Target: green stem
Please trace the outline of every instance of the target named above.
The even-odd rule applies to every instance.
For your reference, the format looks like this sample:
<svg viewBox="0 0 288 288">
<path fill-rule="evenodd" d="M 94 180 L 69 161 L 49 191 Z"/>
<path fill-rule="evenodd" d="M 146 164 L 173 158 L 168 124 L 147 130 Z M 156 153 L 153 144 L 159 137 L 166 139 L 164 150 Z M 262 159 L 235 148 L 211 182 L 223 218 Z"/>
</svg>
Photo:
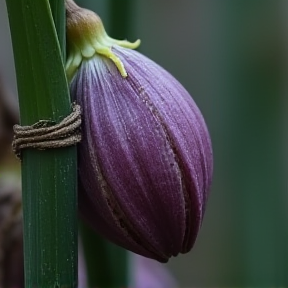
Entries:
<svg viewBox="0 0 288 288">
<path fill-rule="evenodd" d="M 65 6 L 64 1 L 54 0 L 49 0 L 53 18 L 58 37 L 58 39 L 64 61 L 65 63 L 66 55 L 66 25 Z"/>
<path fill-rule="evenodd" d="M 77 185 L 76 160 L 76 146 L 67 148 L 53 149 L 43 151 L 27 149 L 22 152 L 22 178 L 23 200 L 24 234 L 25 287 L 54 287 L 76 287 L 77 283 L 77 222 L 76 189 Z M 22 125 L 30 125 L 42 119 L 58 122 L 71 112 L 70 98 L 58 40 L 50 9 L 48 0 L 6 0 L 13 46 L 18 88 L 21 119 Z M 63 14 L 54 14 L 55 22 L 60 23 L 56 18 Z"/>
<path fill-rule="evenodd" d="M 80 229 L 82 238 L 82 242 L 84 245 L 84 254 L 86 261 L 87 272 L 89 287 L 101 287 L 105 288 L 120 287 L 127 287 L 127 251 L 124 249 L 113 244 L 91 230 L 91 229 L 81 221 L 80 225 Z"/>
</svg>

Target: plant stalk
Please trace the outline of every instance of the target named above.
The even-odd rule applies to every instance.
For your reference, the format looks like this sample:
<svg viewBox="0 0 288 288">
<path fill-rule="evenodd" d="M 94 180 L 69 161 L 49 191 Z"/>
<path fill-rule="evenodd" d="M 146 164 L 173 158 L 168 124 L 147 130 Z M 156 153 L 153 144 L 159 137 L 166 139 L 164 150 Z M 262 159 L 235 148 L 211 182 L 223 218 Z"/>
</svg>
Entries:
<svg viewBox="0 0 288 288">
<path fill-rule="evenodd" d="M 72 287 L 77 287 L 77 197 L 76 192 L 77 182 L 76 159 L 76 146 L 71 147 L 46 150 L 25 149 L 22 153 L 22 179 L 23 201 L 25 287 L 49 288 Z M 58 41 L 50 7 L 48 0 L 6 0 L 8 11 L 16 71 L 19 98 L 21 125 L 31 125 L 41 120 L 50 120 L 58 123 L 71 112 L 71 106 L 69 92 L 62 59 L 62 54 L 59 43 L 64 48 L 64 34 L 58 30 L 58 36 L 62 38 Z M 63 23 L 63 13 L 53 13 L 56 25 Z M 58 0 L 62 6 L 64 0 Z"/>
</svg>

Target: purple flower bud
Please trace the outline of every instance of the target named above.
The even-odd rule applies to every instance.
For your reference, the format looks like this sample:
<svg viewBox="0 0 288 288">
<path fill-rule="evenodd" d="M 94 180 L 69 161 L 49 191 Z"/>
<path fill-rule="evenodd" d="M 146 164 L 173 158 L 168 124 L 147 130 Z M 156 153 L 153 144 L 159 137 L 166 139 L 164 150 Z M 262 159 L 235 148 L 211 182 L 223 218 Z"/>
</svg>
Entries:
<svg viewBox="0 0 288 288">
<path fill-rule="evenodd" d="M 70 0 L 66 2 L 67 16 L 67 40 L 69 51 L 66 68 L 68 77 L 71 81 L 71 96 L 81 105 L 83 113 L 82 141 L 79 146 L 79 176 L 80 180 L 79 201 L 80 210 L 85 219 L 100 233 L 113 242 L 138 254 L 164 262 L 180 253 L 186 253 L 192 248 L 202 221 L 209 188 L 211 183 L 213 162 L 210 138 L 203 117 L 190 95 L 177 80 L 161 67 L 141 54 L 131 49 L 137 47 L 140 42 L 115 41 L 107 36 L 100 20 L 93 12 L 80 8 Z"/>
</svg>

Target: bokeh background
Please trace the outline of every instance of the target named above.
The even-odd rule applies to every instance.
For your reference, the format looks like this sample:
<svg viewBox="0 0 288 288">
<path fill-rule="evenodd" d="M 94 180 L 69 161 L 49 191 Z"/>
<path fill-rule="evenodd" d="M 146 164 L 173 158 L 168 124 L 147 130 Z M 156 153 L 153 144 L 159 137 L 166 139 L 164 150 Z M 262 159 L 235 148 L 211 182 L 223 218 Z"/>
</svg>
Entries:
<svg viewBox="0 0 288 288">
<path fill-rule="evenodd" d="M 122 36 L 132 41 L 138 38 L 142 40 L 140 51 L 161 65 L 174 75 L 186 88 L 191 94 L 204 115 L 211 134 L 214 152 L 215 170 L 213 184 L 204 222 L 195 246 L 190 253 L 173 259 L 166 265 L 176 277 L 180 287 L 288 287 L 288 185 L 287 180 L 288 164 L 288 107 L 288 0 L 280 0 L 113 0 L 93 0 L 80 0 L 79 3 L 97 12 L 101 17 L 110 36 L 115 36 L 114 27 L 109 20 L 112 4 L 114 19 L 127 26 L 129 33 Z M 17 93 L 12 52 L 5 1 L 0 1 L 0 72 L 8 88 L 15 96 Z M 120 3 L 130 2 L 130 11 L 122 11 Z"/>
</svg>

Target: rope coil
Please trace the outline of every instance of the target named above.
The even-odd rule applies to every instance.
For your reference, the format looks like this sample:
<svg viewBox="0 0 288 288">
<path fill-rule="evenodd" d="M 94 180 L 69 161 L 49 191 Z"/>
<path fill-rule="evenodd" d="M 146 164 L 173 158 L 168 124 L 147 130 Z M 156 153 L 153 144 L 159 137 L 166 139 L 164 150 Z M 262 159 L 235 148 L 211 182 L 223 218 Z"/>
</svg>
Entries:
<svg viewBox="0 0 288 288">
<path fill-rule="evenodd" d="M 33 125 L 29 126 L 14 125 L 14 136 L 12 146 L 13 151 L 18 158 L 21 158 L 21 149 L 32 148 L 42 150 L 53 148 L 57 148 L 71 146 L 81 141 L 81 135 L 80 131 L 81 121 L 81 108 L 78 104 L 73 104 L 71 114 L 66 117 L 59 123 L 51 126 L 52 121 L 41 120 Z"/>
</svg>

